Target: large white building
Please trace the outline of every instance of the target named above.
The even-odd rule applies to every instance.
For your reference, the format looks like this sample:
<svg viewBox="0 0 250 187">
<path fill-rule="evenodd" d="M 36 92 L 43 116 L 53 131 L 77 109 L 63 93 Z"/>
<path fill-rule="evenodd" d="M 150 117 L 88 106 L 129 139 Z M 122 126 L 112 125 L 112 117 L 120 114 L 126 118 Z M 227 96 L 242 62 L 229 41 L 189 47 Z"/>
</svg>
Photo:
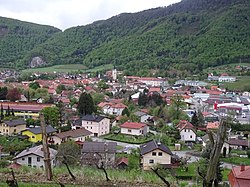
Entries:
<svg viewBox="0 0 250 187">
<path fill-rule="evenodd" d="M 131 122 L 127 122 L 123 123 L 120 127 L 121 127 L 121 134 L 136 135 L 134 136 L 146 135 L 148 132 L 148 127 L 147 125 L 143 123 Z"/>
<path fill-rule="evenodd" d="M 103 116 L 95 115 L 85 115 L 80 119 L 76 121 L 73 124 L 72 129 L 75 129 L 83 127 L 84 128 L 93 133 L 95 137 L 96 137 L 107 134 L 110 132 L 110 119 L 107 118 Z"/>
</svg>

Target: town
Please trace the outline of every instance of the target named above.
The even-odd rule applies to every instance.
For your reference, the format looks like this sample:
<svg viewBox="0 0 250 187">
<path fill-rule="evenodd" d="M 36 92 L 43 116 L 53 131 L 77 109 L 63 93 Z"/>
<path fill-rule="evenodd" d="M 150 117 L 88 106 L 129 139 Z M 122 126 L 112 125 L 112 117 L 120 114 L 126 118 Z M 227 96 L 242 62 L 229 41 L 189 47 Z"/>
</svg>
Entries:
<svg viewBox="0 0 250 187">
<path fill-rule="evenodd" d="M 14 71 L 6 70 L 1 72 L 0 98 L 1 102 L 0 147 L 0 160 L 1 168 L 10 168 L 17 172 L 21 168 L 38 169 L 42 172 L 46 164 L 45 153 L 42 141 L 46 133 L 46 142 L 49 146 L 50 163 L 53 170 L 61 167 L 66 163 L 72 169 L 82 167 L 94 170 L 104 169 L 107 181 L 113 178 L 112 174 L 116 171 L 122 173 L 126 171 L 134 172 L 139 175 L 131 180 L 137 180 L 141 176 L 142 186 L 151 184 L 157 186 L 165 184 L 156 175 L 164 175 L 172 186 L 201 186 L 211 159 L 208 153 L 215 149 L 213 144 L 220 144 L 218 172 L 218 183 L 234 186 L 235 183 L 250 183 L 250 156 L 249 143 L 250 121 L 250 94 L 249 89 L 244 91 L 234 91 L 221 87 L 222 83 L 238 82 L 237 77 L 226 73 L 216 76 L 209 72 L 205 80 L 192 80 L 186 79 L 169 82 L 168 78 L 150 77 L 124 76 L 122 71 L 118 71 L 114 68 L 101 74 L 76 73 L 34 73 L 28 76 L 21 75 Z M 94 178 L 105 181 L 104 177 L 96 176 L 92 174 Z M 42 125 L 46 126 L 44 135 Z M 144 177 L 147 173 L 151 177 Z M 227 135 L 222 137 L 223 132 Z"/>
</svg>

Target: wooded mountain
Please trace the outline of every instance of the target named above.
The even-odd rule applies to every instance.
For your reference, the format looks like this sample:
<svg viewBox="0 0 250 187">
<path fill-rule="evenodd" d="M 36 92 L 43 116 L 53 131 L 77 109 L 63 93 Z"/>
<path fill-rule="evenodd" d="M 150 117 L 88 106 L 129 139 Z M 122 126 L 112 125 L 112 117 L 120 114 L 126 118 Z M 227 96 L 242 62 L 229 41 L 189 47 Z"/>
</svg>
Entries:
<svg viewBox="0 0 250 187">
<path fill-rule="evenodd" d="M 166 7 L 151 9 L 136 13 L 125 13 L 112 17 L 109 19 L 95 22 L 89 25 L 70 28 L 62 32 L 55 28 L 35 25 L 22 22 L 24 25 L 14 20 L 10 23 L 3 24 L 2 17 L 0 20 L 0 39 L 1 61 L 2 65 L 10 65 L 10 62 L 15 63 L 16 67 L 23 68 L 29 65 L 30 60 L 34 57 L 39 56 L 49 64 L 82 63 L 89 67 L 113 63 L 118 69 L 125 70 L 125 74 L 135 74 L 143 76 L 147 76 L 154 70 L 158 70 L 157 75 L 165 76 L 167 72 L 177 70 L 184 71 L 190 73 L 196 73 L 207 67 L 236 62 L 250 62 L 250 0 L 182 0 L 182 2 Z M 22 25 L 27 34 L 23 30 L 20 34 L 20 29 L 16 29 L 17 23 Z M 4 31 L 11 26 L 12 26 L 11 32 Z M 12 44 L 10 48 L 9 43 Z"/>
</svg>

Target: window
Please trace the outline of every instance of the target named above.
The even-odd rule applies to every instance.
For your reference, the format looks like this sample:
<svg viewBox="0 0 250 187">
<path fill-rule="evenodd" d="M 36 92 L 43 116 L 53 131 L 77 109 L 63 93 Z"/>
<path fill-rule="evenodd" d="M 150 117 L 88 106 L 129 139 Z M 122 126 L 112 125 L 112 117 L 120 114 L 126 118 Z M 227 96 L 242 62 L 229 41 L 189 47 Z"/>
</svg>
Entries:
<svg viewBox="0 0 250 187">
<path fill-rule="evenodd" d="M 26 160 L 24 159 L 26 158 L 22 158 L 22 161 Z"/>
<path fill-rule="evenodd" d="M 155 162 L 153 161 L 155 160 L 151 159 L 150 158 L 149 163 L 153 164 Z"/>
<path fill-rule="evenodd" d="M 186 132 L 186 129 L 183 131 Z"/>
<path fill-rule="evenodd" d="M 162 152 L 158 152 L 158 156 L 162 156 Z"/>
<path fill-rule="evenodd" d="M 192 138 L 192 135 L 190 135 L 190 138 Z"/>
<path fill-rule="evenodd" d="M 32 138 L 35 138 L 33 135 Z"/>
<path fill-rule="evenodd" d="M 128 132 L 131 132 L 131 129 L 128 129 Z"/>
<path fill-rule="evenodd" d="M 91 127 L 90 127 L 91 129 L 93 128 Z"/>
<path fill-rule="evenodd" d="M 13 132 L 16 133 L 16 129 L 15 128 Z"/>
<path fill-rule="evenodd" d="M 37 157 L 37 162 L 40 162 L 40 157 Z"/>
<path fill-rule="evenodd" d="M 156 156 L 156 152 L 152 152 L 152 156 Z"/>
</svg>

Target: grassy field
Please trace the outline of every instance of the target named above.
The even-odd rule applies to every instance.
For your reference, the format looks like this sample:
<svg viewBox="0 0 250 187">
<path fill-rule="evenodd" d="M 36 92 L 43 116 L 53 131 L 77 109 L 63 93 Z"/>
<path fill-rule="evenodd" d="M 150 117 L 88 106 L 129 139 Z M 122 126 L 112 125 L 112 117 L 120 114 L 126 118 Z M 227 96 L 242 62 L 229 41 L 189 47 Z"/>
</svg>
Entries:
<svg viewBox="0 0 250 187">
<path fill-rule="evenodd" d="M 235 91 L 233 90 L 245 91 L 248 86 L 249 89 L 250 85 L 249 84 L 250 80 L 250 76 L 245 76 L 241 77 L 237 77 L 237 81 L 236 82 L 228 83 L 223 83 L 223 86 L 221 86 L 230 90 L 231 90 Z"/>
<path fill-rule="evenodd" d="M 236 157 L 231 157 L 229 158 L 222 158 L 222 161 L 229 163 L 230 163 L 234 164 L 239 165 L 243 163 L 246 165 L 250 165 L 250 158 L 246 158 Z"/>
<path fill-rule="evenodd" d="M 81 70 L 83 72 L 93 72 L 105 70 L 112 69 L 114 65 L 110 64 L 100 66 L 90 69 L 89 69 L 85 66 L 82 64 L 65 64 L 63 65 L 56 65 L 48 67 L 36 68 L 32 68 L 23 70 L 22 72 L 27 73 L 25 72 L 29 72 L 33 73 L 36 72 L 43 73 L 48 72 L 46 73 L 60 72 L 65 73 L 69 72 L 73 72 Z"/>
<path fill-rule="evenodd" d="M 214 67 L 210 67 L 206 69 L 202 70 L 205 72 L 212 73 L 212 72 L 216 72 L 218 74 L 225 73 L 233 71 L 235 71 L 235 67 L 240 65 L 241 66 L 249 66 L 249 63 L 231 63 L 233 64 L 228 64 Z"/>
</svg>

